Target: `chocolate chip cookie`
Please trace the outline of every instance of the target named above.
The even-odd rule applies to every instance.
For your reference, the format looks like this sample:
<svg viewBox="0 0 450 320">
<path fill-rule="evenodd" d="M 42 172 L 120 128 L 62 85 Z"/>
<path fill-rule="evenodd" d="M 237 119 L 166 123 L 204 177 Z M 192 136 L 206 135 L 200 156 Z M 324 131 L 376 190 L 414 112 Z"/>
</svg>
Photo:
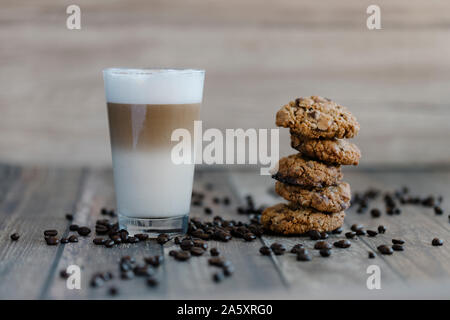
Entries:
<svg viewBox="0 0 450 320">
<path fill-rule="evenodd" d="M 345 182 L 342 182 L 335 186 L 330 186 L 323 188 L 315 188 L 305 189 L 302 187 L 287 184 L 277 181 L 275 188 L 276 193 L 285 199 L 304 207 L 311 207 L 321 212 L 334 213 L 342 211 L 346 209 L 350 206 L 351 192 L 349 184 Z"/>
<path fill-rule="evenodd" d="M 327 214 L 316 211 L 313 209 L 300 207 L 296 207 L 291 204 L 286 204 L 280 203 L 264 210 L 261 216 L 261 223 L 265 229 L 278 233 L 286 235 L 290 235 L 303 234 L 309 231 L 314 230 L 321 232 L 327 232 L 332 231 L 342 226 L 345 215 L 344 211 L 332 214 Z"/>
<path fill-rule="evenodd" d="M 355 117 L 344 107 L 328 99 L 317 96 L 312 96 L 305 98 L 299 98 L 282 107 L 276 114 L 276 125 L 283 127 L 290 128 L 293 133 L 312 139 L 323 138 L 329 139 L 336 138 L 340 139 L 345 138 L 352 138 L 358 134 L 360 126 Z"/>
<path fill-rule="evenodd" d="M 342 178 L 341 169 L 339 165 L 330 165 L 320 162 L 303 158 L 301 154 L 297 153 L 280 159 L 278 166 L 278 172 L 271 177 L 281 182 L 300 186 L 321 188 L 327 186 L 336 185 Z"/>
<path fill-rule="evenodd" d="M 348 165 L 358 165 L 361 154 L 360 150 L 356 145 L 345 140 L 337 139 L 310 139 L 299 136 L 291 132 L 291 146 L 306 156 L 315 159 L 331 164 Z"/>
</svg>

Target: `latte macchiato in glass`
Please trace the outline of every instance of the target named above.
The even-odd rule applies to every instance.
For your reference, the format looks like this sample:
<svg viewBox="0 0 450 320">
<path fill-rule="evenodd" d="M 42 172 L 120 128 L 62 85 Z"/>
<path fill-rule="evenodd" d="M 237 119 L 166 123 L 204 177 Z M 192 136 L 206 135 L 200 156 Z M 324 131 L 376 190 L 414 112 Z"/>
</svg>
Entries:
<svg viewBox="0 0 450 320">
<path fill-rule="evenodd" d="M 193 137 L 194 121 L 199 119 L 203 90 L 204 70 L 162 70 L 140 69 L 107 69 L 103 71 L 104 77 L 111 143 L 115 191 L 120 228 L 126 228 L 131 234 L 140 233 L 148 233 L 155 235 L 162 233 L 183 234 L 186 230 L 192 191 L 194 168 L 194 158 L 191 164 L 176 164 L 171 160 L 172 148 L 179 142 L 171 141 L 172 132 L 177 129 L 187 129 Z M 194 145 L 190 153 L 195 156 Z"/>
</svg>

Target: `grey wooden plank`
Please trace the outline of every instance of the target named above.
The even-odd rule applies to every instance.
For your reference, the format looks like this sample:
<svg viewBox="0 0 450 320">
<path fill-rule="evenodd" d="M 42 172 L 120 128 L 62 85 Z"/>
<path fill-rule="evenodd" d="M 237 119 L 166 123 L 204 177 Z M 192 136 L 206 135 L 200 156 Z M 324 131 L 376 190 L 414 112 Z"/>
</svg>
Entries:
<svg viewBox="0 0 450 320">
<path fill-rule="evenodd" d="M 19 170 L 13 169 L 16 173 L 0 183 L 9 190 L 0 205 L 0 274 L 1 281 L 0 292 L 0 298 L 21 298 L 26 299 L 39 298 L 49 276 L 53 272 L 52 268 L 58 252 L 54 247 L 48 247 L 45 243 L 43 236 L 43 231 L 50 228 L 64 229 L 68 223 L 65 217 L 65 213 L 70 210 L 76 199 L 81 170 L 75 169 L 71 170 L 51 169 L 47 170 L 32 168 Z M 17 242 L 10 241 L 10 235 L 14 232 L 18 232 L 21 236 Z M 0 172 L 11 169 L 0 165 Z"/>
<path fill-rule="evenodd" d="M 273 262 L 268 259 L 261 258 L 259 251 L 260 241 L 246 242 L 241 239 L 233 239 L 226 243 L 215 241 L 208 241 L 209 249 L 214 247 L 219 249 L 221 255 L 232 262 L 235 269 L 234 275 L 219 283 L 213 283 L 212 276 L 218 269 L 208 265 L 209 252 L 201 257 L 193 257 L 188 263 L 175 261 L 172 257 L 167 257 L 165 265 L 170 289 L 169 298 L 224 298 L 238 298 L 249 297 L 255 294 L 261 294 L 269 288 L 275 292 L 284 292 L 285 284 Z M 194 190 L 205 193 L 204 206 L 210 207 L 213 211 L 213 215 L 206 215 L 201 207 L 191 207 L 191 217 L 197 217 L 202 221 L 212 221 L 213 216 L 220 215 L 225 219 L 239 221 L 248 222 L 248 218 L 237 214 L 237 207 L 241 204 L 240 199 L 236 197 L 229 182 L 229 175 L 228 171 L 208 172 L 199 172 L 195 178 Z M 231 205 L 213 204 L 213 198 L 217 196 L 222 199 L 226 196 L 231 199 Z M 175 249 L 175 245 L 164 246 L 166 257 L 170 250 Z M 208 184 L 213 184 L 213 190 L 209 191 L 204 187 Z"/>
<path fill-rule="evenodd" d="M 110 298 L 109 289 L 115 286 L 119 291 L 118 298 L 132 298 L 137 299 L 157 297 L 161 298 L 165 296 L 166 287 L 163 280 L 159 287 L 155 288 L 148 287 L 144 278 L 138 278 L 127 280 L 121 280 L 118 263 L 122 257 L 128 255 L 136 259 L 137 263 L 144 263 L 144 257 L 162 254 L 161 246 L 153 240 L 134 244 L 121 244 L 113 248 L 93 245 L 92 241 L 95 236 L 95 220 L 106 218 L 100 214 L 101 208 L 114 208 L 114 195 L 112 179 L 112 172 L 108 170 L 89 170 L 87 174 L 81 195 L 74 212 L 74 224 L 89 226 L 93 232 L 87 237 L 79 237 L 79 243 L 63 245 L 63 252 L 59 260 L 47 292 L 45 292 L 44 298 L 57 299 L 97 299 Z M 81 289 L 67 289 L 66 280 L 59 277 L 59 272 L 71 265 L 78 265 L 81 269 Z M 103 286 L 98 288 L 90 287 L 91 276 L 99 272 L 111 272 L 114 278 Z M 164 266 L 156 270 L 155 277 L 164 280 Z M 114 223 L 117 219 L 111 219 Z"/>
<path fill-rule="evenodd" d="M 437 284 L 450 280 L 450 247 L 445 245 L 441 247 L 432 247 L 431 240 L 436 237 L 443 239 L 447 244 L 450 240 L 450 228 L 448 215 L 436 216 L 433 209 L 409 205 L 401 206 L 402 214 L 398 216 L 392 216 L 386 215 L 383 201 L 379 199 L 371 204 L 371 208 L 376 207 L 380 208 L 383 213 L 382 217 L 375 219 L 368 214 L 357 214 L 354 207 L 350 209 L 346 220 L 348 224 L 361 223 L 370 229 L 374 229 L 381 224 L 385 225 L 388 231 L 383 235 L 379 235 L 374 238 L 364 237 L 364 241 L 374 249 L 381 244 L 391 244 L 392 238 L 399 238 L 406 241 L 404 252 L 396 252 L 391 256 L 381 257 L 400 274 L 409 283 L 433 283 Z M 353 173 L 349 172 L 345 177 L 351 184 L 354 191 L 367 189 L 369 187 L 374 187 L 384 191 L 393 191 L 403 186 L 409 187 L 412 194 L 423 196 L 442 194 L 446 199 L 450 199 L 450 190 L 449 186 L 450 172 L 405 172 L 401 173 L 391 172 Z M 448 213 L 450 208 L 448 201 L 443 200 L 443 209 Z"/>
<path fill-rule="evenodd" d="M 304 237 L 285 237 L 272 235 L 263 237 L 264 244 L 269 245 L 275 242 L 283 243 L 289 250 L 295 243 L 303 243 L 314 256 L 311 262 L 298 262 L 293 254 L 286 254 L 282 256 L 272 256 L 289 284 L 293 297 L 301 298 L 316 297 L 327 297 L 336 298 L 345 296 L 356 298 L 361 292 L 369 297 L 374 297 L 377 293 L 367 291 L 366 281 L 368 277 L 367 268 L 371 265 L 378 265 L 382 273 L 383 282 L 389 286 L 395 283 L 396 288 L 405 286 L 403 279 L 387 262 L 379 258 L 368 260 L 368 252 L 372 248 L 360 240 L 351 240 L 353 246 L 348 249 L 340 249 L 334 248 L 332 256 L 328 258 L 321 257 L 313 247 L 315 242 Z M 279 197 L 273 195 L 269 190 L 273 189 L 274 182 L 269 176 L 261 176 L 256 172 L 246 172 L 241 171 L 231 174 L 237 191 L 243 197 L 247 194 L 251 194 L 259 204 L 270 205 L 284 201 Z M 344 234 L 339 235 L 331 235 L 327 241 L 331 243 L 345 238 Z M 345 293 L 341 290 L 345 286 Z"/>
</svg>

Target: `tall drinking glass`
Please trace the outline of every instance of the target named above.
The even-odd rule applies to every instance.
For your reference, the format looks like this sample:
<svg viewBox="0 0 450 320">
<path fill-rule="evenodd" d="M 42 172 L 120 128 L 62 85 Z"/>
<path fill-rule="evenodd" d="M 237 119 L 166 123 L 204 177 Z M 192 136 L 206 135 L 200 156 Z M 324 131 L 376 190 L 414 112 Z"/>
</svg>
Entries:
<svg viewBox="0 0 450 320">
<path fill-rule="evenodd" d="M 177 129 L 187 129 L 193 138 L 194 121 L 199 119 L 199 114 L 202 101 L 204 77 L 204 70 L 142 69 L 129 69 L 111 68 L 103 71 L 109 123 L 117 209 L 120 227 L 128 230 L 129 234 L 146 233 L 155 236 L 160 233 L 181 234 L 186 232 L 193 184 L 194 162 L 181 164 L 177 164 L 171 159 L 172 149 L 177 142 L 171 141 L 172 132 Z M 192 147 L 191 153 L 195 156 L 194 143 L 191 143 Z"/>
</svg>

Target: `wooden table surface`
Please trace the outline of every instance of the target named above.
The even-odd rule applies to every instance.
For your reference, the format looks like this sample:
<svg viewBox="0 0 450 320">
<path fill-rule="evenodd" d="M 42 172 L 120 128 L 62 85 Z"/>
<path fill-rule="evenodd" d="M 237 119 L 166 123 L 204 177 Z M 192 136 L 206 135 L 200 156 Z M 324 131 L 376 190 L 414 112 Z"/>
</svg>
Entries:
<svg viewBox="0 0 450 320">
<path fill-rule="evenodd" d="M 187 262 L 179 262 L 167 255 L 175 246 L 172 241 L 162 246 L 152 240 L 135 244 L 124 244 L 111 249 L 95 246 L 92 242 L 93 235 L 74 243 L 54 247 L 46 245 L 43 236 L 44 229 L 57 229 L 61 235 L 68 234 L 69 221 L 64 218 L 67 212 L 74 213 L 74 223 L 93 227 L 102 207 L 113 207 L 112 171 L 104 169 L 23 167 L 0 165 L 0 298 L 51 299 L 94 299 L 109 298 L 108 287 L 115 285 L 120 291 L 118 298 L 156 299 L 229 298 L 264 298 L 268 299 L 293 298 L 449 298 L 450 279 L 449 192 L 450 171 L 445 168 L 421 171 L 406 169 L 399 171 L 376 169 L 359 170 L 352 168 L 346 169 L 345 178 L 352 186 L 353 192 L 375 187 L 385 191 L 408 185 L 412 193 L 423 195 L 444 195 L 444 215 L 436 216 L 432 209 L 414 206 L 403 206 L 401 216 L 388 216 L 383 212 L 382 218 L 374 219 L 368 213 L 357 214 L 354 207 L 348 210 L 344 232 L 354 223 L 361 223 L 371 230 L 382 224 L 387 227 L 387 233 L 373 238 L 363 237 L 353 241 L 350 249 L 334 249 L 331 257 L 323 258 L 312 248 L 314 242 L 306 238 L 292 237 L 265 236 L 250 243 L 237 238 L 227 243 L 209 241 L 209 248 L 216 247 L 235 265 L 235 274 L 217 285 L 211 278 L 215 268 L 208 265 L 209 254 L 192 258 Z M 205 202 L 217 214 L 227 218 L 245 221 L 248 217 L 236 214 L 236 208 L 248 194 L 253 195 L 257 204 L 272 204 L 280 200 L 268 191 L 274 184 L 271 178 L 249 171 L 201 171 L 197 170 L 194 189 L 200 191 L 204 189 L 206 183 L 213 183 L 214 189 L 208 193 Z M 132 255 L 138 260 L 153 254 L 164 254 L 165 262 L 155 273 L 161 284 L 155 288 L 148 287 L 143 279 L 137 278 L 127 281 L 118 279 L 117 261 L 121 256 Z M 302 243 L 313 253 L 311 262 L 298 262 L 293 254 L 268 257 L 260 255 L 259 248 L 277 241 L 291 248 L 293 244 Z M 393 237 L 406 240 L 405 252 L 396 252 L 391 256 L 378 256 L 374 259 L 368 259 L 368 251 L 375 251 L 378 245 L 390 242 Z M 59 275 L 59 271 L 73 264 L 79 265 L 81 269 L 82 289 L 70 291 Z M 100 271 L 112 271 L 116 277 L 103 288 L 89 288 L 90 275 Z M 381 271 L 381 290 L 367 290 L 366 283 L 368 276 L 366 270 L 369 265 L 378 265 Z M 211 198 L 216 195 L 229 196 L 232 201 L 230 206 L 214 205 Z M 191 215 L 207 220 L 213 218 L 204 214 L 201 208 L 193 207 Z M 435 236 L 445 240 L 442 247 L 431 247 L 431 241 Z M 11 241 L 10 236 L 14 231 L 22 234 L 18 242 Z M 329 242 L 344 238 L 343 234 L 330 236 Z M 383 208 L 380 202 L 373 205 Z"/>
</svg>

